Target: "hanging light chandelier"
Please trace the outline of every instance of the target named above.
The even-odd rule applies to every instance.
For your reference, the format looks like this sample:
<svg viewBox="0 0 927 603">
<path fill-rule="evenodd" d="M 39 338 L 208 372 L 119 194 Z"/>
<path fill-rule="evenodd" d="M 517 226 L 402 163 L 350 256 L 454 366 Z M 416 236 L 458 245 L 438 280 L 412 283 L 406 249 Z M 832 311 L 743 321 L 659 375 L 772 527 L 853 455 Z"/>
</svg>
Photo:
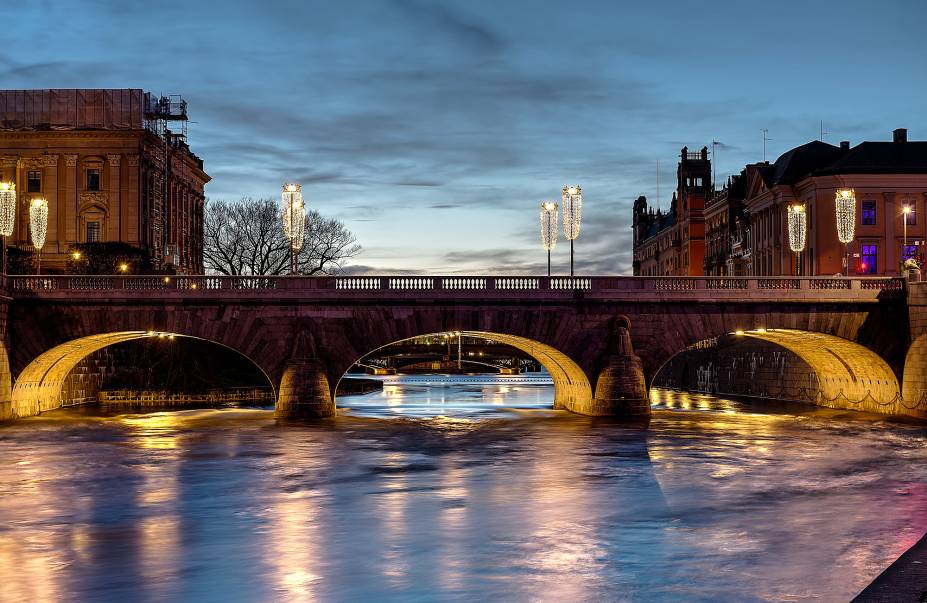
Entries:
<svg viewBox="0 0 927 603">
<path fill-rule="evenodd" d="M 305 228 L 305 207 L 300 185 L 288 183 L 283 185 L 282 197 L 283 209 L 283 226 L 284 234 L 290 242 L 291 249 L 298 252 L 304 244 Z"/>
<path fill-rule="evenodd" d="M 789 243 L 791 250 L 795 253 L 799 253 L 803 251 L 806 245 L 807 221 L 806 210 L 804 205 L 790 205 L 788 208 L 788 229 Z"/>
<path fill-rule="evenodd" d="M 12 235 L 15 223 L 16 205 L 16 197 L 15 184 L 6 182 L 0 182 L 0 236 L 6 237 Z"/>
<path fill-rule="evenodd" d="M 573 276 L 574 272 L 573 266 L 574 264 L 573 241 L 579 236 L 582 216 L 582 190 L 580 186 L 576 185 L 567 185 L 562 188 L 562 200 L 564 232 L 565 236 L 570 242 L 571 257 L 570 264 L 570 275 Z"/>
<path fill-rule="evenodd" d="M 541 242 L 544 249 L 549 251 L 555 248 L 557 241 L 559 232 L 558 223 L 558 205 L 554 202 L 547 201 L 541 204 L 540 209 Z"/>
<path fill-rule="evenodd" d="M 48 204 L 46 199 L 42 198 L 36 198 L 32 200 L 30 207 L 30 231 L 33 247 L 40 252 L 46 241 L 48 218 Z"/>
<path fill-rule="evenodd" d="M 547 251 L 548 267 L 548 277 L 551 277 L 551 251 L 556 245 L 559 231 L 558 218 L 558 207 L 556 203 L 548 200 L 540 205 L 540 231 L 542 246 Z"/>
<path fill-rule="evenodd" d="M 839 241 L 845 245 L 853 241 L 855 237 L 856 209 L 856 202 L 855 191 L 852 189 L 841 189 L 836 192 L 835 202 L 836 206 L 836 226 Z"/>
</svg>

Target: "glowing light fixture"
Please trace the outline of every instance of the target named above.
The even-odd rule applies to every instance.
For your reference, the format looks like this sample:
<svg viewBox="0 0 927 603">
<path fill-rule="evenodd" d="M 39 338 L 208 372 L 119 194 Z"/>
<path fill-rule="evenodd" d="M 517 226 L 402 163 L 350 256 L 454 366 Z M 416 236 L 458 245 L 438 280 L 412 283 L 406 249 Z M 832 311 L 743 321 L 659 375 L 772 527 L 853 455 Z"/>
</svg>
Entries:
<svg viewBox="0 0 927 603">
<path fill-rule="evenodd" d="M 803 251 L 806 245 L 807 221 L 805 205 L 791 205 L 788 209 L 788 226 L 789 244 L 792 251 L 796 253 Z"/>
<path fill-rule="evenodd" d="M 847 276 L 848 274 L 848 251 L 847 246 L 855 237 L 856 207 L 856 198 L 854 189 L 840 189 L 836 191 L 835 202 L 835 215 L 838 240 L 845 245 L 844 266 Z"/>
<path fill-rule="evenodd" d="M 296 256 L 304 244 L 305 230 L 305 218 L 306 214 L 304 201 L 301 191 L 301 185 L 294 183 L 284 183 L 282 190 L 282 217 L 283 231 L 290 244 L 291 274 L 296 274 L 297 268 Z"/>
<path fill-rule="evenodd" d="M 128 271 L 129 267 L 127 263 L 121 263 L 118 268 L 120 272 L 124 273 Z"/>
<path fill-rule="evenodd" d="M 47 234 L 48 212 L 48 204 L 46 199 L 42 198 L 36 198 L 32 200 L 30 207 L 30 232 L 33 245 L 37 253 L 37 274 L 40 274 L 41 258 L 41 250 L 45 243 Z"/>
<path fill-rule="evenodd" d="M 2 236 L 2 271 L 5 275 L 7 271 L 7 249 L 6 238 L 12 234 L 15 225 L 16 203 L 16 197 L 15 184 L 8 182 L 0 182 L 0 236 Z"/>
<path fill-rule="evenodd" d="M 742 330 L 736 330 L 734 334 L 740 336 L 744 335 L 744 331 Z"/>
<path fill-rule="evenodd" d="M 7 237 L 12 235 L 15 222 L 16 204 L 16 197 L 15 184 L 7 182 L 0 182 L 0 236 Z"/>
<path fill-rule="evenodd" d="M 551 277 L 551 251 L 556 245 L 559 231 L 558 220 L 558 205 L 554 202 L 549 201 L 540 204 L 540 230 L 542 246 L 547 251 L 548 261 L 548 267 L 547 276 Z"/>
<path fill-rule="evenodd" d="M 77 251 L 73 251 L 75 252 L 72 252 L 72 258 L 75 260 L 79 260 L 81 257 L 81 252 Z"/>
<path fill-rule="evenodd" d="M 580 232 L 582 216 L 582 190 L 580 186 L 576 185 L 567 185 L 562 188 L 562 202 L 564 233 L 566 238 L 570 240 L 571 254 L 571 265 L 570 272 L 571 278 L 574 274 L 574 262 L 573 241 L 579 236 Z"/>
</svg>

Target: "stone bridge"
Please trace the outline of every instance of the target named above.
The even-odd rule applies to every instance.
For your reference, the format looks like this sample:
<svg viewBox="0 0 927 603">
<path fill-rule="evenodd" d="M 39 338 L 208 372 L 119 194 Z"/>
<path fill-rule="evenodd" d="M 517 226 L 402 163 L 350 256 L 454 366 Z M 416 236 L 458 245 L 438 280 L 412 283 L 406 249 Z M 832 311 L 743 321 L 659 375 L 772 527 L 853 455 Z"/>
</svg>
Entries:
<svg viewBox="0 0 927 603">
<path fill-rule="evenodd" d="M 511 345 L 539 360 L 554 378 L 556 407 L 587 415 L 637 415 L 649 413 L 648 388 L 660 367 L 674 355 L 699 342 L 730 333 L 769 341 L 794 352 L 818 372 L 823 397 L 848 400 L 847 407 L 899 414 L 922 414 L 920 402 L 927 385 L 927 289 L 892 278 L 748 278 L 610 277 L 573 278 L 454 276 L 388 277 L 299 277 L 9 276 L 3 283 L 2 325 L 3 347 L 0 362 L 0 418 L 27 417 L 59 406 L 63 379 L 83 357 L 108 345 L 129 340 L 163 336 L 200 338 L 230 348 L 253 361 L 276 391 L 278 416 L 329 416 L 335 412 L 337 383 L 350 366 L 373 350 L 404 339 L 454 331 Z"/>
</svg>

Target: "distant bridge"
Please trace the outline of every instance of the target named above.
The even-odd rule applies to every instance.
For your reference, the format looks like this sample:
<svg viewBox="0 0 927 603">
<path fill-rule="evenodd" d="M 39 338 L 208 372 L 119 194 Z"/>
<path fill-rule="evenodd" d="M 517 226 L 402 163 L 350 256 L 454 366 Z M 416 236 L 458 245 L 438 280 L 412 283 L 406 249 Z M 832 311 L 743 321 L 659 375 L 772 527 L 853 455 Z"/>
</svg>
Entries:
<svg viewBox="0 0 927 603">
<path fill-rule="evenodd" d="M 927 284 L 906 285 L 898 278 L 528 277 L 517 276 L 303 277 L 12 276 L 4 284 L 3 316 L 4 358 L 0 358 L 0 407 L 4 417 L 24 417 L 61 406 L 61 384 L 70 370 L 86 355 L 111 344 L 165 334 L 209 340 L 241 353 L 261 369 L 276 392 L 279 416 L 329 416 L 335 411 L 335 386 L 348 368 L 371 351 L 391 343 L 424 335 L 457 331 L 466 336 L 487 338 L 518 348 L 546 366 L 555 383 L 555 407 L 591 415 L 648 414 L 648 388 L 656 372 L 669 358 L 697 342 L 735 331 L 790 349 L 817 371 L 825 398 L 845 399 L 847 407 L 884 412 L 924 415 L 919 401 L 927 387 L 927 316 Z"/>
</svg>

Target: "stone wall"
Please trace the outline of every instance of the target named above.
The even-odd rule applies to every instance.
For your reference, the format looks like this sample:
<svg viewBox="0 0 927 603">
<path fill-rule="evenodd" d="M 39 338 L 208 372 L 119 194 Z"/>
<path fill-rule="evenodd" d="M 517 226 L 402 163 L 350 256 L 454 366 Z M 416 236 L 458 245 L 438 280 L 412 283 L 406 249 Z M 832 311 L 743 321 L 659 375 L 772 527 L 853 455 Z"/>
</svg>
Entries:
<svg viewBox="0 0 927 603">
<path fill-rule="evenodd" d="M 674 357 L 659 371 L 654 380 L 654 386 L 725 395 L 747 396 L 808 402 L 815 399 L 819 390 L 817 376 L 813 368 L 791 351 L 766 341 L 724 336 L 695 345 Z"/>
</svg>

